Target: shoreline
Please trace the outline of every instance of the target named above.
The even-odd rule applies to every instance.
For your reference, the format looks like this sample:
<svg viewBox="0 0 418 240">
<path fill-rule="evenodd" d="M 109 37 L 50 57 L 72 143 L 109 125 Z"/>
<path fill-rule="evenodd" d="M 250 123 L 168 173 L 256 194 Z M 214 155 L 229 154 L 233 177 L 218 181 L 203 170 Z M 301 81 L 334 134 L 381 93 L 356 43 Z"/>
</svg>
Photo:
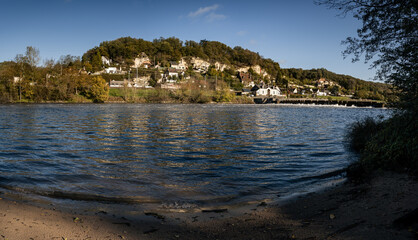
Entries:
<svg viewBox="0 0 418 240">
<path fill-rule="evenodd" d="M 4 199 L 4 195 L 0 190 L 0 239 L 189 239 L 415 239 L 418 235 L 418 201 L 418 182 L 407 175 L 384 172 L 376 175 L 370 182 L 357 185 L 348 182 L 289 200 L 288 202 L 280 204 L 268 203 L 260 203 L 232 209 L 207 209 L 200 212 L 173 212 L 161 213 L 147 212 L 139 213 L 136 218 L 115 214 L 109 214 L 105 211 L 87 212 L 81 212 L 74 207 L 68 209 L 58 206 L 39 207 L 28 201 L 16 201 L 9 199 Z"/>
<path fill-rule="evenodd" d="M 174 104 L 197 105 L 266 105 L 289 106 L 308 106 L 331 107 L 335 107 L 358 108 L 362 108 L 387 109 L 391 108 L 382 103 L 380 106 L 372 105 L 360 105 L 362 106 L 333 103 L 335 102 L 319 101 L 323 103 L 300 102 L 295 99 L 291 104 L 290 101 L 274 103 L 267 103 L 263 104 L 251 103 L 226 102 L 219 102 L 197 103 L 193 103 L 171 102 L 140 102 L 118 101 L 106 101 L 102 103 L 84 102 L 59 101 L 53 102 L 18 102 L 0 103 L 0 105 L 37 105 L 35 104 L 44 105 L 55 105 L 62 104 L 66 105 L 85 104 L 97 104 L 101 105 L 120 104 L 156 104 L 165 105 Z M 365 101 L 372 103 L 371 99 L 370 101 Z"/>
</svg>

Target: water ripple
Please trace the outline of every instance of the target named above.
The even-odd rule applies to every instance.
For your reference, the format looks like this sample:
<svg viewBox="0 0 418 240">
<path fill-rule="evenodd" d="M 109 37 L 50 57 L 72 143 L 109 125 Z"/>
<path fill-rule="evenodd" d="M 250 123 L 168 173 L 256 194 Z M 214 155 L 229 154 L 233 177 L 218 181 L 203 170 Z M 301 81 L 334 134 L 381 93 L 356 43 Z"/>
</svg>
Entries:
<svg viewBox="0 0 418 240">
<path fill-rule="evenodd" d="M 243 201 L 265 198 L 278 193 L 285 195 L 341 175 L 333 173 L 347 166 L 351 155 L 344 149 L 343 139 L 347 125 L 363 117 L 389 114 L 389 110 L 379 109 L 303 107 L 299 106 L 254 105 L 144 105 L 138 104 L 76 105 L 0 105 L 0 141 L 0 187 L 16 191 L 33 193 L 52 198 L 125 203 L 159 203 L 168 205 L 179 202 L 182 206 Z"/>
</svg>

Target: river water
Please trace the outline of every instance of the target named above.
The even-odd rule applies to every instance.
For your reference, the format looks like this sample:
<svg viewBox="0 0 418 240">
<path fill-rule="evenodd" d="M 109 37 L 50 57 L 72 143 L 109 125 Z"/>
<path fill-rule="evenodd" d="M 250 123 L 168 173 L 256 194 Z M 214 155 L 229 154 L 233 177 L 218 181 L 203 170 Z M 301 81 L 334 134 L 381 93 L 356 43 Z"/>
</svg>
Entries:
<svg viewBox="0 0 418 240">
<path fill-rule="evenodd" d="M 337 174 L 328 174 L 346 167 L 354 157 L 344 146 L 344 137 L 348 125 L 367 116 L 390 115 L 390 110 L 382 109 L 323 106 L 243 105 L 190 105 L 116 104 L 44 104 L 32 105 L 0 105 L 0 191 L 7 191 L 51 200 L 60 199 L 118 204 L 150 204 L 155 206 L 198 207 L 280 198 L 311 190 L 344 177 Z"/>
</svg>

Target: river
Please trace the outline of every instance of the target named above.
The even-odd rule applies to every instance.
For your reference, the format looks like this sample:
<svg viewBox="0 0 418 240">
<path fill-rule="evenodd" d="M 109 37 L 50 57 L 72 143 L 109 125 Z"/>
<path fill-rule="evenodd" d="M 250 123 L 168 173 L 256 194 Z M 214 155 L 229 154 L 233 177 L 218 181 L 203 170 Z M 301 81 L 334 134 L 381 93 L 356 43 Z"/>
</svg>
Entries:
<svg viewBox="0 0 418 240">
<path fill-rule="evenodd" d="M 77 201 L 98 202 L 106 204 L 142 204 L 157 208 L 187 208 L 233 204 L 270 199 L 284 198 L 300 193 L 312 191 L 317 188 L 344 179 L 343 175 L 330 173 L 343 169 L 356 157 L 345 148 L 344 139 L 348 125 L 367 116 L 376 117 L 380 115 L 388 116 L 391 110 L 383 109 L 328 106 L 243 105 L 122 104 L 31 104 L 27 105 L 0 105 L 0 190 L 50 201 Z"/>
</svg>

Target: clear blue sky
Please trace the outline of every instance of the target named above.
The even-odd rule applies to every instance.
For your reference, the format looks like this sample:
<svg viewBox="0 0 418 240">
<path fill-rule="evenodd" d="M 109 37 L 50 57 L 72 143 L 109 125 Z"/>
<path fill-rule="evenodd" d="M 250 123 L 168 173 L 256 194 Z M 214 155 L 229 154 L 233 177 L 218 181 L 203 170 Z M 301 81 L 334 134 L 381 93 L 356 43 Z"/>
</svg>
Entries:
<svg viewBox="0 0 418 240">
<path fill-rule="evenodd" d="M 341 52 L 345 48 L 340 43 L 348 36 L 354 36 L 361 23 L 349 16 L 342 18 L 336 16 L 336 12 L 314 4 L 312 0 L 264 0 L 248 1 L 176 0 L 178 1 L 126 0 L 113 1 L 105 0 L 0 0 L 0 61 L 12 60 L 18 53 L 24 53 L 26 46 L 33 46 L 39 49 L 42 59 L 57 59 L 62 55 L 70 55 L 80 56 L 89 49 L 98 45 L 102 42 L 128 36 L 150 40 L 161 37 L 177 37 L 183 41 L 190 40 L 199 41 L 203 39 L 219 41 L 232 47 L 240 46 L 259 53 L 263 56 L 278 61 L 283 68 L 325 68 L 334 72 L 351 75 L 366 80 L 371 80 L 375 72 L 362 62 L 353 64 L 350 59 L 343 59 Z"/>
</svg>

